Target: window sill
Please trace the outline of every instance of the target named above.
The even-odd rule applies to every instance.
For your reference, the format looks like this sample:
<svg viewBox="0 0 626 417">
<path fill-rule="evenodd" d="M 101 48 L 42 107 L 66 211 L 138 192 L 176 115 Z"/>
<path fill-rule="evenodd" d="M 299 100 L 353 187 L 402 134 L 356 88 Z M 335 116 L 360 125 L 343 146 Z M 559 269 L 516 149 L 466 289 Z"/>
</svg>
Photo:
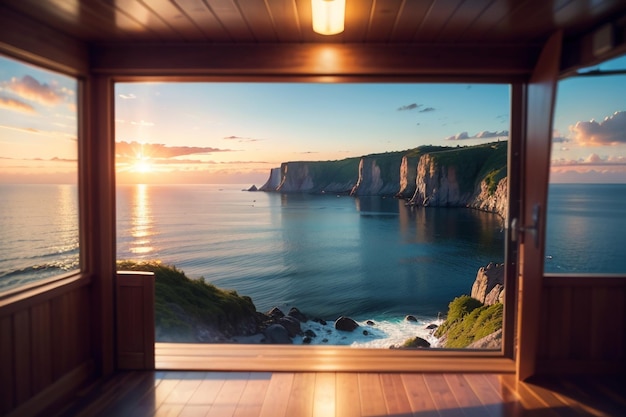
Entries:
<svg viewBox="0 0 626 417">
<path fill-rule="evenodd" d="M 2 315 L 9 314 L 14 310 L 23 308 L 28 303 L 35 304 L 47 299 L 53 298 L 60 293 L 74 288 L 78 288 L 90 284 L 91 280 L 90 276 L 79 271 L 74 271 L 69 273 L 35 282 L 31 284 L 11 289 L 3 293 L 0 293 L 0 311 Z"/>
<path fill-rule="evenodd" d="M 156 370 L 200 370 L 223 371 L 290 371 L 313 372 L 327 371 L 342 372 L 482 372 L 512 373 L 516 370 L 514 360 L 504 357 L 500 351 L 448 350 L 433 349 L 415 350 L 385 349 L 363 349 L 340 346 L 333 347 L 319 346 L 213 344 L 155 343 Z"/>
</svg>

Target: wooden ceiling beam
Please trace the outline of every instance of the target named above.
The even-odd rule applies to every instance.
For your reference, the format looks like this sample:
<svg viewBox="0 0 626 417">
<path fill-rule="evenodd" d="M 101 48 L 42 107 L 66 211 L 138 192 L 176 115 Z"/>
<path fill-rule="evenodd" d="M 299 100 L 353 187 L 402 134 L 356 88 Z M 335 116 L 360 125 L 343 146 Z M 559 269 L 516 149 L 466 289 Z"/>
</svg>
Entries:
<svg viewBox="0 0 626 417">
<path fill-rule="evenodd" d="M 462 45 L 365 44 L 221 44 L 112 43 L 93 45 L 90 49 L 90 64 L 92 72 L 118 76 L 163 76 L 182 77 L 186 76 L 277 77 L 301 77 L 322 81 L 344 81 L 379 78 L 389 80 L 461 81 L 508 82 L 523 81 L 527 79 L 539 54 L 539 47 L 512 45 Z"/>
</svg>

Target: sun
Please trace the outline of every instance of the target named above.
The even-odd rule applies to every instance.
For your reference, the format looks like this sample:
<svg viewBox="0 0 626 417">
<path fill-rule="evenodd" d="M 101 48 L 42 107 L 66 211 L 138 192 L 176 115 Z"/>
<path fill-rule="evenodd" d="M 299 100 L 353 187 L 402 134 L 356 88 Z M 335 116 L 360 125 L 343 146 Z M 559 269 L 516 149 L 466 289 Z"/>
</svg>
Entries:
<svg viewBox="0 0 626 417">
<path fill-rule="evenodd" d="M 134 162 L 133 166 L 132 171 L 139 173 L 149 173 L 153 171 L 153 169 L 152 165 L 148 160 L 147 158 L 139 158 Z"/>
</svg>

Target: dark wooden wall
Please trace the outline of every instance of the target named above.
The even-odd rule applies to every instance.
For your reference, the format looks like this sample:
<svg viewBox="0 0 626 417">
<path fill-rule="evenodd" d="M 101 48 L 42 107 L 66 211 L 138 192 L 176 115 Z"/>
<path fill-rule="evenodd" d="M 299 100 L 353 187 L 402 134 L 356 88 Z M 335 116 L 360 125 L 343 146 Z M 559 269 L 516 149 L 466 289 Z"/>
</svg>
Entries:
<svg viewBox="0 0 626 417">
<path fill-rule="evenodd" d="M 38 289 L 34 294 L 25 294 L 17 300 L 3 300 L 0 304 L 0 388 L 0 415 L 9 415 L 22 416 L 35 414 L 85 383 L 93 376 L 94 365 L 91 355 L 90 320 L 90 288 L 88 279 L 77 277 L 61 285 L 56 284 L 49 290 Z"/>
<path fill-rule="evenodd" d="M 544 278 L 544 287 L 541 302 L 541 316 L 539 332 L 539 342 L 537 356 L 537 373 L 565 374 L 586 373 L 623 373 L 626 369 L 626 277 L 576 276 L 549 276 Z"/>
</svg>

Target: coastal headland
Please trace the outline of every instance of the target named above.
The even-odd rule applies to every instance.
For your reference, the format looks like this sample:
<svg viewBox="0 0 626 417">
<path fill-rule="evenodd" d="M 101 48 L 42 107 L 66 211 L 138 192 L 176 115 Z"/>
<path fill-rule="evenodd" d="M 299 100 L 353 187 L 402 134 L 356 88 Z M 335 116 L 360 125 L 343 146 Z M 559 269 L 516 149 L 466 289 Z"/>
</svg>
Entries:
<svg viewBox="0 0 626 417">
<path fill-rule="evenodd" d="M 360 196 L 392 196 L 406 200 L 409 205 L 437 207 L 467 207 L 495 213 L 505 219 L 507 202 L 507 142 L 503 141 L 473 146 L 461 147 L 423 146 L 408 150 L 373 154 L 333 161 L 303 161 L 283 162 L 280 167 L 271 169 L 268 181 L 257 190 L 271 192 L 289 193 L 334 194 Z M 252 190 L 258 189 L 253 185 Z"/>
</svg>

